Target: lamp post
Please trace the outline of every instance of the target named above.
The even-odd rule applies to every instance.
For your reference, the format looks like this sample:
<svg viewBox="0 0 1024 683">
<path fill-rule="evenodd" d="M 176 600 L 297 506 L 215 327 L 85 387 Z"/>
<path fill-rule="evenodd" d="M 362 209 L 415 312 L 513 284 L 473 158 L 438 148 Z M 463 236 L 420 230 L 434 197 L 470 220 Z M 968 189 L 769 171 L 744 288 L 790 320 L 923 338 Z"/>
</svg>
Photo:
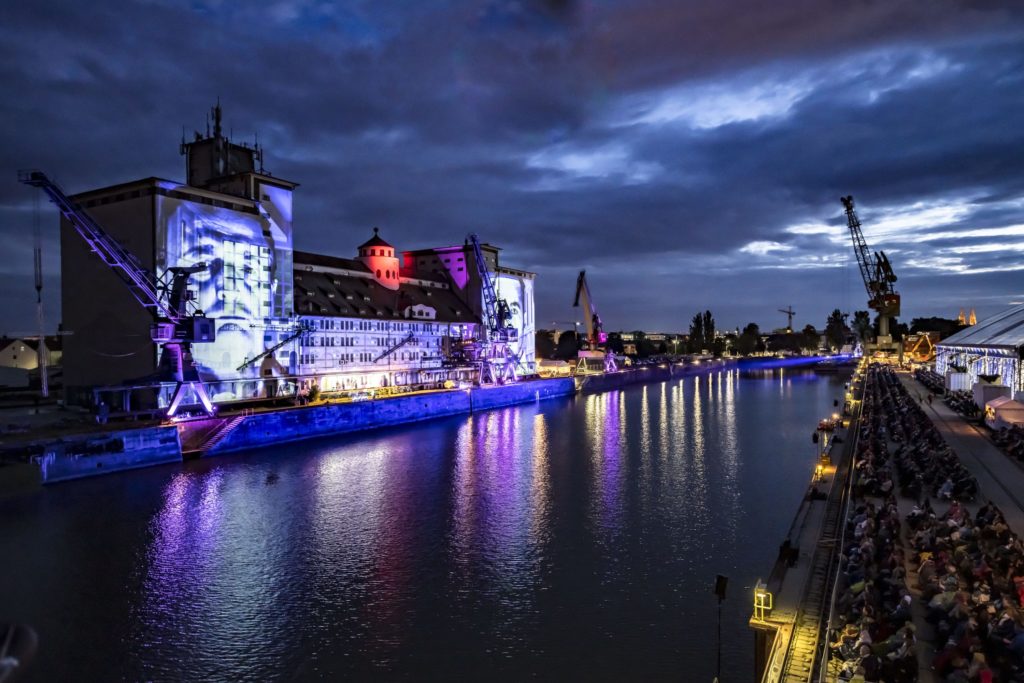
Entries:
<svg viewBox="0 0 1024 683">
<path fill-rule="evenodd" d="M 714 592 L 718 599 L 717 649 L 716 674 L 716 683 L 720 683 L 721 679 L 721 628 L 722 604 L 725 599 L 728 577 L 718 574 L 716 576 Z"/>
</svg>

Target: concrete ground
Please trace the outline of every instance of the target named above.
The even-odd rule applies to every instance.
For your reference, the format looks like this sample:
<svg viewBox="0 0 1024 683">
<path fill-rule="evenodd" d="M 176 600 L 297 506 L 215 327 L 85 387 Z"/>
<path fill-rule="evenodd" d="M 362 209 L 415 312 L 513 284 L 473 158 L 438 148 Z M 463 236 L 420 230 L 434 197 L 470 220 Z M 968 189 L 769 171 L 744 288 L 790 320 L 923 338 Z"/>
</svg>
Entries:
<svg viewBox="0 0 1024 683">
<path fill-rule="evenodd" d="M 960 459 L 962 463 L 977 479 L 981 496 L 995 503 L 1005 516 L 1007 523 L 1015 534 L 1024 537 L 1024 467 L 1001 450 L 991 441 L 985 427 L 969 422 L 950 408 L 937 396 L 929 406 L 927 399 L 928 390 L 908 373 L 899 373 L 898 377 L 910 394 L 917 399 L 924 399 L 922 406 L 940 433 Z"/>
</svg>

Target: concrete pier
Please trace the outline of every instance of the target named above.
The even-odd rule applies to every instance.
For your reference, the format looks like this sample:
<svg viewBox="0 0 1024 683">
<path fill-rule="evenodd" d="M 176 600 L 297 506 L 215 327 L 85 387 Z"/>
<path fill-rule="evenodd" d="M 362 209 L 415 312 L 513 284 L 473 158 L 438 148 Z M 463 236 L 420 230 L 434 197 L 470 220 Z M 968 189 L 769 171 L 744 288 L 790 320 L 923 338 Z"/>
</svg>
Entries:
<svg viewBox="0 0 1024 683">
<path fill-rule="evenodd" d="M 608 374 L 581 375 L 576 377 L 532 380 L 511 384 L 438 391 L 426 391 L 373 400 L 323 403 L 317 405 L 243 411 L 212 418 L 182 422 L 175 425 L 159 425 L 70 436 L 37 444 L 43 455 L 35 457 L 39 483 L 49 483 L 146 466 L 180 461 L 183 457 L 215 455 L 303 439 L 350 433 L 462 414 L 467 414 L 536 401 L 619 389 L 632 385 L 704 373 L 736 366 L 733 360 L 717 360 L 698 364 L 673 364 L 640 366 Z"/>
<path fill-rule="evenodd" d="M 789 531 L 781 545 L 778 557 L 762 590 L 771 597 L 771 609 L 758 611 L 755 596 L 755 611 L 749 623 L 755 634 L 755 674 L 758 681 L 797 683 L 810 683 L 813 679 L 824 624 L 828 617 L 829 602 L 843 525 L 843 515 L 848 497 L 850 471 L 858 430 L 863 382 L 854 382 L 855 409 L 849 419 L 834 431 L 830 454 L 831 461 L 810 484 Z"/>
</svg>

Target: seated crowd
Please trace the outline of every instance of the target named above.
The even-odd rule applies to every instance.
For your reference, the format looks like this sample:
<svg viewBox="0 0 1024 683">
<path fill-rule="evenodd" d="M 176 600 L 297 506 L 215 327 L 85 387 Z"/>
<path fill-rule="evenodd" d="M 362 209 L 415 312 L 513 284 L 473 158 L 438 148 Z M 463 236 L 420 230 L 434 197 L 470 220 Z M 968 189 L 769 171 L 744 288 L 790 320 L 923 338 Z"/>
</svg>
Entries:
<svg viewBox="0 0 1024 683">
<path fill-rule="evenodd" d="M 924 413 L 888 367 L 872 366 L 867 373 L 855 464 L 853 494 L 842 553 L 830 652 L 841 681 L 907 683 L 918 680 L 917 633 L 911 617 L 914 599 L 910 587 L 918 590 L 935 634 L 933 641 L 937 652 L 933 667 L 940 680 L 963 682 L 1024 681 L 1024 622 L 1019 611 L 1024 592 L 1024 547 L 1010 531 L 998 509 L 986 504 L 973 517 L 963 503 L 974 498 L 977 484 L 942 439 Z M 897 505 L 896 492 L 918 502 L 905 520 L 901 520 Z M 932 508 L 931 499 L 945 500 L 949 509 L 941 515 Z M 912 586 L 906 568 L 918 570 Z"/>
<path fill-rule="evenodd" d="M 915 378 L 928 389 L 931 394 L 943 396 L 947 405 L 956 412 L 967 417 L 978 417 L 980 410 L 974 399 L 972 392 L 968 391 L 946 391 L 944 377 L 930 369 L 917 369 L 914 373 Z"/>
<path fill-rule="evenodd" d="M 992 433 L 993 442 L 1003 450 L 1008 455 L 1018 460 L 1024 461 L 1024 427 L 1013 425 L 1008 428 L 1004 427 Z"/>
</svg>

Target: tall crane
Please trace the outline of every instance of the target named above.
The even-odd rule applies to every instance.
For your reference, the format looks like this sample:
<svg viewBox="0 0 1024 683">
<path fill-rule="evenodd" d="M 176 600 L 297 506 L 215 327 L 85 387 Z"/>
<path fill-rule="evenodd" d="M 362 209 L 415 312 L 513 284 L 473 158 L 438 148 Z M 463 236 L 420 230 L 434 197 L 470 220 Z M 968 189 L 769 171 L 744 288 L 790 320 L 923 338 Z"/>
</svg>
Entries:
<svg viewBox="0 0 1024 683">
<path fill-rule="evenodd" d="M 607 349 L 608 334 L 603 331 L 602 322 L 597 310 L 586 279 L 585 270 L 579 272 L 573 306 L 578 308 L 581 304 L 586 313 L 585 318 L 587 336 L 586 341 L 586 349 L 580 352 L 580 359 L 593 358 L 603 358 L 605 372 L 615 372 L 617 368 L 614 354 Z M 585 360 L 581 360 L 581 365 L 585 365 Z"/>
<path fill-rule="evenodd" d="M 472 248 L 482 291 L 484 327 L 483 341 L 479 354 L 481 383 L 501 383 L 518 380 L 517 369 L 519 358 L 510 345 L 518 340 L 518 331 L 511 323 L 511 311 L 506 301 L 498 297 L 491 275 L 487 268 L 478 236 L 474 233 L 467 236 L 466 241 Z"/>
<path fill-rule="evenodd" d="M 793 333 L 793 328 L 792 323 L 795 312 L 790 304 L 786 309 L 778 309 L 778 311 L 787 315 L 787 327 L 786 329 L 787 333 Z"/>
<path fill-rule="evenodd" d="M 880 348 L 892 346 L 892 338 L 889 333 L 889 319 L 899 315 L 900 305 L 899 295 L 893 286 L 896 282 L 896 274 L 884 251 L 870 252 L 864 239 L 864 234 L 860 228 L 860 220 L 853 208 L 853 195 L 840 198 L 846 211 L 846 221 L 850 231 L 850 237 L 853 241 L 853 250 L 857 257 L 857 264 L 860 268 L 860 275 L 867 293 L 867 306 L 879 314 L 879 334 L 875 344 Z"/>
<path fill-rule="evenodd" d="M 191 350 L 192 343 L 206 343 L 215 341 L 215 325 L 196 305 L 188 286 L 191 275 L 208 269 L 205 263 L 170 268 L 159 278 L 143 266 L 138 258 L 107 232 L 65 194 L 57 184 L 40 171 L 19 171 L 19 182 L 42 189 L 100 260 L 118 276 L 138 302 L 153 315 L 154 321 L 150 328 L 151 338 L 161 349 L 158 373 L 161 382 L 174 382 L 175 386 L 167 410 L 167 417 L 174 416 L 189 389 L 193 391 L 207 414 L 212 415 L 214 408 L 196 367 Z"/>
<path fill-rule="evenodd" d="M 854 209 L 854 199 L 851 195 L 841 198 L 847 218 L 848 226 L 862 278 L 869 298 L 867 306 L 878 313 L 879 333 L 875 343 L 878 348 L 890 348 L 892 344 L 889 327 L 890 319 L 900 314 L 900 295 L 893 289 L 897 278 L 888 259 L 883 251 L 870 252 L 862 232 L 861 224 Z"/>
</svg>

